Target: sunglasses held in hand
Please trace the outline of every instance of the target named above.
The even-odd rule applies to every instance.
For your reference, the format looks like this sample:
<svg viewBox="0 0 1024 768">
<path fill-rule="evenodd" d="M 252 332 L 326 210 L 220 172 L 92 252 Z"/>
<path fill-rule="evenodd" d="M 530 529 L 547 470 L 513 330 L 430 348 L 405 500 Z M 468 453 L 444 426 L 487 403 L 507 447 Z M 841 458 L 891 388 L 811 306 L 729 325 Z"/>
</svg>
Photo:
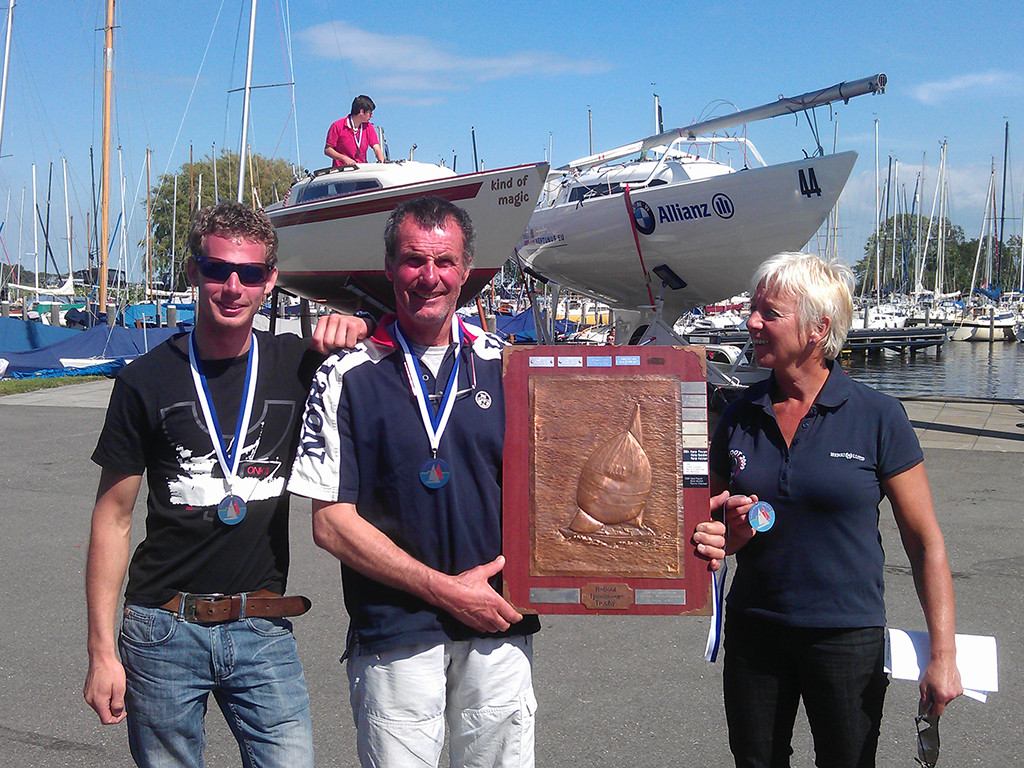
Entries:
<svg viewBox="0 0 1024 768">
<path fill-rule="evenodd" d="M 237 274 L 240 282 L 246 286 L 253 287 L 265 284 L 268 280 L 273 267 L 264 263 L 243 263 L 239 264 L 197 256 L 193 256 L 200 274 L 205 278 L 212 281 L 222 283 L 227 281 L 232 273 Z"/>
<path fill-rule="evenodd" d="M 919 714 L 915 719 L 917 731 L 917 742 L 918 756 L 914 761 L 924 768 L 935 768 L 938 758 L 940 745 L 938 728 L 939 714 L 930 714 L 931 704 L 919 708 Z"/>
</svg>

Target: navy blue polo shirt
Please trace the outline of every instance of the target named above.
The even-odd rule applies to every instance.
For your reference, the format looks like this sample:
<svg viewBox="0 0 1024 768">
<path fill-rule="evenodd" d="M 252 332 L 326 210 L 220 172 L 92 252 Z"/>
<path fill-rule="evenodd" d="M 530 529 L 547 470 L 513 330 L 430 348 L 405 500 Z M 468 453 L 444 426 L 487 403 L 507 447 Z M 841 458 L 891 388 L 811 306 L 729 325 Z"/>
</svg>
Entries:
<svg viewBox="0 0 1024 768">
<path fill-rule="evenodd" d="M 415 559 L 443 573 L 456 574 L 490 561 L 501 554 L 501 487 L 505 416 L 500 339 L 465 324 L 456 400 L 436 454 L 447 463 L 452 473 L 446 485 L 437 489 L 426 488 L 418 474 L 432 453 L 400 348 L 393 339 L 389 319 L 383 320 L 373 337 L 350 353 L 330 357 L 316 374 L 307 405 L 289 490 L 312 498 L 356 504 L 359 514 Z M 346 607 L 350 617 L 348 653 L 380 652 L 396 646 L 477 637 L 481 634 L 413 595 L 373 580 L 341 563 Z M 454 345 L 446 355 L 436 379 L 425 365 L 419 368 L 429 392 L 443 392 L 454 362 Z M 536 617 L 527 617 L 504 634 L 528 634 L 540 628 Z M 500 594 L 500 580 L 496 577 L 491 583 Z"/>
<path fill-rule="evenodd" d="M 710 454 L 712 472 L 727 479 L 732 494 L 753 495 L 773 505 L 777 520 L 771 530 L 757 534 L 736 554 L 736 571 L 728 599 L 728 610 L 796 627 L 864 627 L 885 625 L 883 571 L 884 557 L 878 525 L 879 504 L 884 495 L 881 482 L 923 462 L 923 453 L 901 402 L 854 381 L 833 360 L 826 382 L 788 447 L 777 424 L 770 395 L 775 376 L 754 386 L 725 410 L 712 442 Z"/>
</svg>

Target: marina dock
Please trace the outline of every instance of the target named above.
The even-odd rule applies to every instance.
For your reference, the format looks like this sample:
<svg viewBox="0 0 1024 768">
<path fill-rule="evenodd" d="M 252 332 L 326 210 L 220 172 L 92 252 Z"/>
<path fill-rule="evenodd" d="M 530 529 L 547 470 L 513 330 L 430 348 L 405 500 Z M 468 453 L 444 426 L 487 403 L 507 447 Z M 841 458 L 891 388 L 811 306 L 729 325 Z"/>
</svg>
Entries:
<svg viewBox="0 0 1024 768">
<path fill-rule="evenodd" d="M 948 330 L 940 326 L 919 326 L 899 329 L 890 329 L 878 330 L 852 328 L 848 334 L 842 355 L 871 354 L 887 350 L 903 354 L 911 354 L 934 347 L 937 351 L 947 339 Z M 745 330 L 736 330 L 710 333 L 698 332 L 690 334 L 690 342 L 696 344 L 725 344 L 743 347 L 750 337 Z"/>
<path fill-rule="evenodd" d="M 0 691 L 0 766 L 120 768 L 130 764 L 125 726 L 102 726 L 81 697 L 87 667 L 84 574 L 90 514 L 99 472 L 89 459 L 101 425 L 112 382 L 98 381 L 0 398 L 0 434 L 4 435 L 0 484 L 5 535 L 0 540 L 0 557 L 4 561 L 5 620 L 0 626 Z M 709 618 L 550 616 L 535 640 L 535 685 L 538 699 L 537 766 L 730 766 L 722 701 L 721 665 L 702 661 Z M 922 442 L 936 507 L 946 538 L 957 596 L 957 629 L 962 633 L 997 636 L 1002 690 L 991 695 L 987 704 L 963 698 L 953 702 L 942 717 L 941 766 L 1016 765 L 1019 759 L 1017 716 L 1024 711 L 1024 688 L 1013 683 L 1024 674 L 1024 559 L 1019 551 L 1024 528 L 1020 502 L 1024 453 L 1024 403 L 923 400 L 903 401 Z M 314 609 L 294 621 L 311 697 L 318 766 L 357 765 L 345 670 L 340 663 L 346 624 L 337 562 L 312 544 L 307 501 L 293 499 L 291 527 L 292 569 L 288 591 L 310 596 Z M 883 506 L 880 528 L 885 550 L 886 603 L 891 627 L 925 629 L 910 572 L 891 513 Z M 917 686 L 894 680 L 888 690 L 878 755 L 879 766 L 912 765 L 916 751 Z M 206 764 L 229 768 L 241 765 L 237 750 L 215 705 L 209 707 Z M 794 765 L 812 765 L 809 731 L 802 713 L 796 727 Z M 137 505 L 132 546 L 140 540 L 145 504 L 142 494 Z"/>
</svg>

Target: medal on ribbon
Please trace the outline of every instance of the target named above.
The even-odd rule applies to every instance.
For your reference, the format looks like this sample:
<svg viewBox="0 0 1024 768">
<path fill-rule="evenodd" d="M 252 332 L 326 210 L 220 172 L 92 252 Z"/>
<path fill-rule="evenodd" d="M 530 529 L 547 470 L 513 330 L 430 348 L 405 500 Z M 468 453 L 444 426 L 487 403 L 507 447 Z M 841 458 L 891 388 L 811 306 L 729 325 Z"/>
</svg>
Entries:
<svg viewBox="0 0 1024 768">
<path fill-rule="evenodd" d="M 259 361 L 258 344 L 254 333 L 251 338 L 243 396 L 231 446 L 225 445 L 213 401 L 198 352 L 193 330 L 189 342 L 189 361 L 197 396 L 213 446 L 215 454 L 223 472 L 227 488 L 225 496 L 218 504 L 218 518 L 227 525 L 236 525 L 244 519 L 246 512 L 246 501 L 234 491 L 244 439 L 248 431 L 255 394 Z"/>
<path fill-rule="evenodd" d="M 441 401 L 436 412 L 430 406 L 430 394 L 426 388 L 418 359 L 413 354 L 396 320 L 394 327 L 394 334 L 403 351 L 407 373 L 410 380 L 410 387 L 417 404 L 433 455 L 421 466 L 419 477 L 424 486 L 431 489 L 438 489 L 446 485 L 451 475 L 451 470 L 444 460 L 436 457 L 441 438 L 449 420 L 455 402 L 460 364 L 462 335 L 461 326 L 456 318 L 452 325 L 452 338 L 455 345 L 455 359 Z"/>
<path fill-rule="evenodd" d="M 218 504 L 218 516 L 221 521 L 228 525 L 236 525 L 243 520 L 246 512 L 246 502 L 240 497 L 233 494 L 229 494 Z"/>
<path fill-rule="evenodd" d="M 774 509 L 769 503 L 763 501 L 759 501 L 752 505 L 748 512 L 748 520 L 752 529 L 757 532 L 764 532 L 770 530 L 774 524 L 776 515 Z"/>
</svg>

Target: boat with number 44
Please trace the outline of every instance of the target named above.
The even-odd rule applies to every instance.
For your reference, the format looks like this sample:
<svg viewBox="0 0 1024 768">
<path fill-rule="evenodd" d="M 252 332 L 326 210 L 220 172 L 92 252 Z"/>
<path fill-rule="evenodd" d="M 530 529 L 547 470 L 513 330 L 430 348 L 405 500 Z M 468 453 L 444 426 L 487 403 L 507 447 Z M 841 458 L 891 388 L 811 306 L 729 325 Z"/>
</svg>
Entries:
<svg viewBox="0 0 1024 768">
<path fill-rule="evenodd" d="M 670 324 L 682 313 L 745 290 L 755 268 L 772 253 L 803 248 L 829 214 L 848 180 L 857 156 L 853 151 L 827 155 L 820 149 L 815 157 L 769 166 L 746 137 L 713 135 L 727 128 L 784 114 L 795 114 L 854 96 L 885 91 L 886 77 L 880 74 L 669 131 L 576 161 L 551 172 L 517 251 L 527 270 L 572 290 L 591 296 L 618 309 L 650 309 L 661 291 L 663 319 Z M 737 170 L 714 159 L 716 146 L 725 143 L 742 144 L 749 167 Z"/>
</svg>

